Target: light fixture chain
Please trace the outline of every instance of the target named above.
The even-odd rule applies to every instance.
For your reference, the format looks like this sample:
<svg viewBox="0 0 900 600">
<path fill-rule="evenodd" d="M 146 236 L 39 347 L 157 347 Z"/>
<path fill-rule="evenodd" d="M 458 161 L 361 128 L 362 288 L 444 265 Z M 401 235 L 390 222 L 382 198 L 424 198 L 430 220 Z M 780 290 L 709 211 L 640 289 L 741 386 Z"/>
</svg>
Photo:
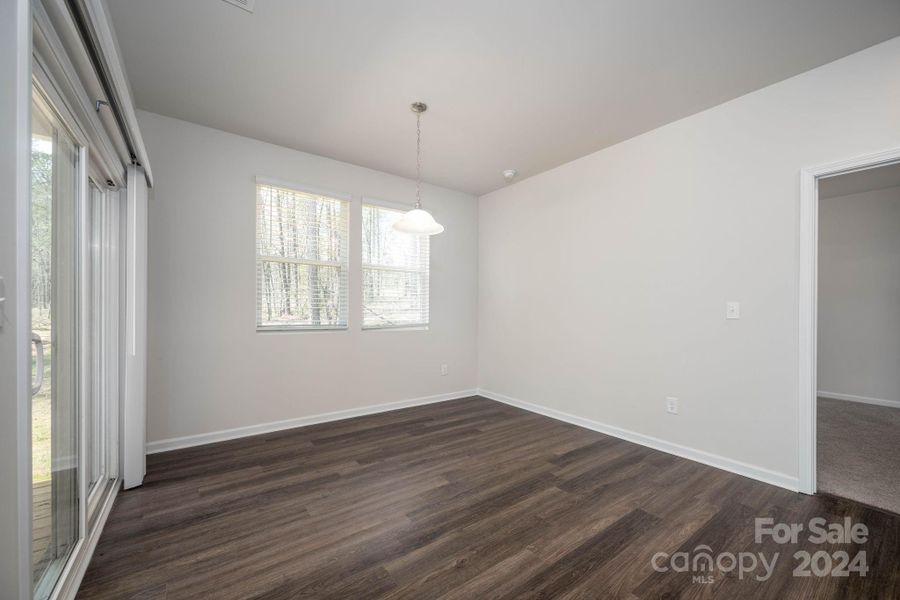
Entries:
<svg viewBox="0 0 900 600">
<path fill-rule="evenodd" d="M 420 126 L 421 118 L 421 113 L 417 112 L 416 115 L 417 137 L 416 156 L 416 202 L 415 206 L 417 209 L 421 208 L 421 124 Z"/>
</svg>

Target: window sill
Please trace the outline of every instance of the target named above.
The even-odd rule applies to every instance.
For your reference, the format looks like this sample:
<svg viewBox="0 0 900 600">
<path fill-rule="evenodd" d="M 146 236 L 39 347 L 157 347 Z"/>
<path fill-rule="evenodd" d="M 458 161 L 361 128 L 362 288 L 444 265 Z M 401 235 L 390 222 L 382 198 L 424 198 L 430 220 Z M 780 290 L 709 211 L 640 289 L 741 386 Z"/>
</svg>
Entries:
<svg viewBox="0 0 900 600">
<path fill-rule="evenodd" d="M 397 325 L 399 326 L 379 327 L 363 327 L 362 331 L 366 332 L 389 331 L 429 331 L 429 325 Z"/>
<path fill-rule="evenodd" d="M 304 333 L 318 333 L 341 332 L 349 331 L 349 326 L 335 327 L 320 327 L 316 328 L 310 327 L 292 327 L 270 326 L 256 326 L 256 333 L 269 334 L 281 334 Z"/>
</svg>

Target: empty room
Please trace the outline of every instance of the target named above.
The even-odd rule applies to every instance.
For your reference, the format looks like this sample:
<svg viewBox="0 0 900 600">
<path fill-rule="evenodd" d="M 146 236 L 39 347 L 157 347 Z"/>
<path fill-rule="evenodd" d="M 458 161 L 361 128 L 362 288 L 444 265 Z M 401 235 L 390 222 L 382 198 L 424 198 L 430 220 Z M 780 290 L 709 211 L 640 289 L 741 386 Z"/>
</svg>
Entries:
<svg viewBox="0 0 900 600">
<path fill-rule="evenodd" d="M 896 0 L 479 0 L 189 0 L 0 0 L 0 595 L 0 600 L 586 599 L 900 599 L 900 3 Z"/>
</svg>

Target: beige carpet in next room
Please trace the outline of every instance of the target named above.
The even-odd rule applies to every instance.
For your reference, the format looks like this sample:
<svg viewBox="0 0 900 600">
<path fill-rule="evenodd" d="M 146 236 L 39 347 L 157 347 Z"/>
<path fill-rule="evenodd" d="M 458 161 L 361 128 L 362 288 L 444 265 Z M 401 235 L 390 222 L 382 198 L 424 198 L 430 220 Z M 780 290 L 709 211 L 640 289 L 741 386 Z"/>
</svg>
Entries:
<svg viewBox="0 0 900 600">
<path fill-rule="evenodd" d="M 900 409 L 822 398 L 818 398 L 817 481 L 819 491 L 858 501 L 896 513 L 900 513 Z"/>
</svg>

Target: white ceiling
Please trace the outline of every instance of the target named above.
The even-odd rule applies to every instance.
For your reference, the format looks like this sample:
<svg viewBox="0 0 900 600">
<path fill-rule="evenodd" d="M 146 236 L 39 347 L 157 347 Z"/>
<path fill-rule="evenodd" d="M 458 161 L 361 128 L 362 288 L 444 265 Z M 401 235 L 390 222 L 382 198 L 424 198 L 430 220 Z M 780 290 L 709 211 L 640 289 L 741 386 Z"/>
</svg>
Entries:
<svg viewBox="0 0 900 600">
<path fill-rule="evenodd" d="M 826 198 L 837 197 L 900 186 L 900 162 L 889 165 L 837 176 L 819 180 L 819 198 Z"/>
<path fill-rule="evenodd" d="M 900 34 L 900 0 L 258 0 L 253 14 L 218 0 L 108 0 L 138 108 L 400 175 L 414 175 L 414 119 L 407 106 L 417 98 L 431 106 L 423 119 L 423 178 L 432 183 L 479 194 L 504 186 L 501 170 L 515 167 L 524 178 Z"/>
</svg>

